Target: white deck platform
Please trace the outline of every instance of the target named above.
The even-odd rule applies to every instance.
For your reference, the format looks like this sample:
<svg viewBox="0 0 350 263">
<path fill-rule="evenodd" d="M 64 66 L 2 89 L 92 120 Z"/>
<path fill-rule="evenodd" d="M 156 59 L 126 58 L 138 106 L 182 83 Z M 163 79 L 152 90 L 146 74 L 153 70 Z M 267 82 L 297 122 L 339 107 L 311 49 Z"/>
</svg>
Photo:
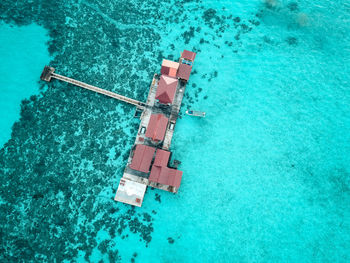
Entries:
<svg viewBox="0 0 350 263">
<path fill-rule="evenodd" d="M 147 185 L 133 181 L 127 179 L 123 177 L 120 181 L 116 195 L 114 199 L 117 201 L 121 202 L 140 207 L 142 206 L 142 204 Z"/>
</svg>

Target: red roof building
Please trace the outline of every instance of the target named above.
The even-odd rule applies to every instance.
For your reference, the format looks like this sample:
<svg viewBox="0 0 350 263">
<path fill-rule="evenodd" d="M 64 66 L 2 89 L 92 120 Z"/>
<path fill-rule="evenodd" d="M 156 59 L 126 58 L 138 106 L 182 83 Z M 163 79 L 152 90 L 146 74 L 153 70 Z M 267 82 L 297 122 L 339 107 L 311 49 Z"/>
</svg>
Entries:
<svg viewBox="0 0 350 263">
<path fill-rule="evenodd" d="M 150 138 L 154 141 L 162 141 L 164 138 L 168 122 L 168 118 L 167 118 L 162 114 L 152 114 L 150 118 L 145 136 Z"/>
<path fill-rule="evenodd" d="M 177 74 L 177 77 L 184 80 L 188 81 L 189 79 L 192 68 L 192 66 L 185 64 L 180 64 Z"/>
<path fill-rule="evenodd" d="M 178 82 L 179 81 L 175 78 L 170 77 L 162 75 L 160 78 L 157 89 L 156 94 L 156 99 L 158 99 L 160 103 L 165 104 L 171 104 L 173 101 L 175 95 Z"/>
<path fill-rule="evenodd" d="M 189 60 L 193 62 L 196 56 L 196 53 L 186 50 L 184 50 L 181 55 L 181 59 L 182 58 Z"/>
<path fill-rule="evenodd" d="M 173 186 L 174 187 L 179 188 L 182 178 L 182 174 L 183 172 L 178 170 L 167 167 L 168 161 L 169 163 L 170 152 L 164 150 L 158 149 L 156 153 L 155 161 L 154 162 L 151 171 L 149 179 L 149 181 L 165 185 Z"/>
<path fill-rule="evenodd" d="M 159 149 L 158 149 L 156 153 L 156 158 L 155 156 L 154 164 L 152 165 L 159 166 L 167 166 L 170 156 L 170 152 L 165 150 Z"/>
<path fill-rule="evenodd" d="M 177 62 L 172 61 L 163 59 L 162 65 L 161 68 L 161 74 L 170 76 L 171 77 L 176 77 L 176 74 L 179 67 L 179 63 Z"/>
<path fill-rule="evenodd" d="M 165 185 L 173 186 L 174 187 L 179 188 L 181 183 L 182 177 L 182 173 L 184 172 L 177 170 L 162 166 L 157 166 L 153 165 L 152 168 L 149 179 L 149 181 Z"/>
<path fill-rule="evenodd" d="M 181 184 L 182 176 L 183 172 L 175 169 L 172 169 L 165 167 L 162 169 L 166 168 L 167 169 L 166 171 L 168 174 L 168 184 L 166 184 L 174 187 L 179 188 Z"/>
<path fill-rule="evenodd" d="M 133 156 L 132 161 L 130 165 L 130 168 L 135 170 L 147 173 L 149 172 L 151 161 L 152 161 L 155 150 L 155 148 L 141 144 L 137 144 Z"/>
</svg>

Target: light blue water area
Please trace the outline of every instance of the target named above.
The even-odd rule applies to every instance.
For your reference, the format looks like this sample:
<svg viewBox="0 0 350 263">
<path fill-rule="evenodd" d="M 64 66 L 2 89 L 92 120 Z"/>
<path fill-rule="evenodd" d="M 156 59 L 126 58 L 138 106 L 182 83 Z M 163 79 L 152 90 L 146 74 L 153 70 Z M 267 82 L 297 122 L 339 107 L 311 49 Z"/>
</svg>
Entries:
<svg viewBox="0 0 350 263">
<path fill-rule="evenodd" d="M 133 117 L 134 110 L 114 100 L 54 81 L 45 93 L 45 99 L 31 104 L 27 114 L 37 111 L 37 117 L 22 121 L 20 127 L 27 127 L 29 135 L 16 130 L 12 146 L 1 152 L 4 177 L 2 199 L 9 203 L 1 211 L 4 255 L 17 260 L 83 262 L 211 262 L 350 262 L 350 255 L 350 33 L 350 6 L 346 1 L 272 0 L 240 0 L 242 1 L 162 2 L 144 1 L 140 4 L 111 1 L 66 2 L 65 6 L 58 6 L 54 16 L 39 3 L 46 24 L 54 40 L 50 45 L 57 72 L 142 100 L 146 97 L 153 73 L 160 70 L 161 58 L 177 59 L 182 49 L 195 50 L 197 55 L 177 124 L 171 147 L 173 159 L 180 160 L 183 177 L 180 190 L 176 195 L 148 188 L 141 209 L 112 201 L 139 124 Z M 18 119 L 19 101 L 37 92 L 37 80 L 43 65 L 50 61 L 44 43 L 48 40 L 44 30 L 34 25 L 19 28 L 2 25 L 0 33 L 6 44 L 1 46 L 1 55 L 8 63 L 1 65 L 1 80 L 9 90 L 14 117 L 0 127 L 9 133 L 12 123 Z M 184 114 L 187 108 L 207 112 L 206 118 L 191 117 Z M 23 46 L 15 48 L 11 41 L 13 33 Z M 20 60 L 16 76 L 11 69 Z M 27 93 L 14 91 L 23 88 Z M 15 16 L 19 22 L 24 18 Z"/>
<path fill-rule="evenodd" d="M 14 122 L 20 119 L 20 104 L 23 99 L 29 99 L 31 95 L 37 95 L 39 91 L 38 77 L 43 69 L 43 65 L 48 64 L 50 60 L 46 44 L 48 40 L 47 31 L 41 27 L 35 24 L 21 27 L 0 23 L 0 56 L 1 60 L 0 67 L 0 90 L 1 94 L 0 99 L 0 148 L 11 137 L 11 128 Z"/>
<path fill-rule="evenodd" d="M 234 13 L 245 23 L 254 16 L 258 9 L 264 9 L 260 25 L 245 35 L 241 34 L 241 42 L 232 44 L 237 53 L 224 43 L 233 39 L 235 30 L 224 32 L 223 37 L 210 40 L 213 31 L 202 25 L 201 31 L 186 45 L 178 38 L 177 27 L 169 25 L 162 39 L 166 45 L 172 43 L 179 49 L 195 46 L 201 50 L 196 59 L 194 67 L 199 74 L 192 75 L 186 92 L 196 97 L 192 84 L 203 89 L 198 100 L 190 104 L 191 108 L 208 112 L 206 119 L 198 119 L 186 116 L 178 121 L 172 147 L 175 151 L 174 157 L 182 161 L 181 168 L 184 172 L 181 188 L 177 196 L 162 194 L 162 203 L 157 205 L 158 213 L 155 222 L 155 232 L 149 249 L 141 253 L 142 262 L 152 262 L 155 257 L 157 262 L 323 262 L 327 261 L 344 262 L 349 261 L 350 243 L 350 214 L 348 208 L 350 197 L 349 179 L 350 159 L 350 113 L 349 66 L 349 24 L 345 23 L 350 11 L 340 4 L 333 6 L 326 1 L 316 4 L 304 1 L 298 2 L 298 12 L 292 12 L 285 2 L 278 2 L 278 9 L 263 8 L 260 1 L 242 1 L 238 4 L 226 1 L 221 5 L 209 3 L 208 8 L 212 6 L 219 16 Z M 155 205 L 148 192 L 142 209 L 149 209 Z M 209 43 L 196 46 L 200 38 L 209 39 Z M 217 77 L 209 82 L 207 78 L 217 72 Z M 168 235 L 176 241 L 172 245 L 167 240 Z M 307 22 L 301 22 L 304 17 Z"/>
</svg>

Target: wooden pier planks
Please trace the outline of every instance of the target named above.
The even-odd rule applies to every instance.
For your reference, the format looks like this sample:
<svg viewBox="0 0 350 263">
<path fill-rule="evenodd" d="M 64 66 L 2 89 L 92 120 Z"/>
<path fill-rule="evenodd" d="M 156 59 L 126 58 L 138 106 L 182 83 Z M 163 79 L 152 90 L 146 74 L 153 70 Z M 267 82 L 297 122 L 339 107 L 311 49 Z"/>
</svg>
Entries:
<svg viewBox="0 0 350 263">
<path fill-rule="evenodd" d="M 96 87 L 74 79 L 70 78 L 54 73 L 52 73 L 51 76 L 53 78 L 70 83 L 77 86 L 96 92 L 125 102 L 131 104 L 132 104 L 140 108 L 144 108 L 144 103 L 127 97 L 118 94 L 113 92 Z"/>
<path fill-rule="evenodd" d="M 180 109 L 183 97 L 185 90 L 185 85 L 182 85 L 179 81 L 175 95 L 174 101 L 172 107 L 170 116 L 169 121 L 170 121 L 168 127 L 166 131 L 165 136 L 163 143 L 163 149 L 169 150 L 174 131 L 174 130 Z M 175 126 L 171 129 L 169 128 L 172 123 Z"/>
<path fill-rule="evenodd" d="M 40 77 L 42 81 L 43 80 L 49 82 L 53 78 L 81 87 L 104 95 L 136 106 L 137 107 L 141 109 L 144 109 L 146 104 L 142 102 L 123 96 L 113 92 L 96 87 L 88 84 L 68 77 L 58 74 L 54 73 L 55 69 L 51 67 L 47 66 L 45 66 Z"/>
</svg>

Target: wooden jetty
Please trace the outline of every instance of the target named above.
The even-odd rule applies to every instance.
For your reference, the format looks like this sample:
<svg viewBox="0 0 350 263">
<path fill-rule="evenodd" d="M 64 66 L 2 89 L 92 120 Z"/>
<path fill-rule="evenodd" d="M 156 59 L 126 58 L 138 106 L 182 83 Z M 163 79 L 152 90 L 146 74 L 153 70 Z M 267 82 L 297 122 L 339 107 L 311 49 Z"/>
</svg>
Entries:
<svg viewBox="0 0 350 263">
<path fill-rule="evenodd" d="M 181 183 L 182 177 L 182 172 L 176 169 L 180 161 L 175 160 L 172 166 L 170 162 L 171 157 L 170 146 L 181 105 L 187 82 L 190 75 L 196 54 L 190 51 L 184 50 L 178 62 L 163 60 L 160 75 L 155 74 L 151 83 L 146 103 L 135 100 L 61 75 L 54 73 L 55 69 L 46 65 L 40 77 L 40 79 L 49 82 L 53 78 L 102 94 L 133 105 L 142 111 L 140 118 L 140 124 L 137 135 L 126 165 L 123 176 L 119 184 L 115 198 L 116 201 L 141 207 L 147 187 L 149 186 L 171 192 L 177 193 Z"/>
<path fill-rule="evenodd" d="M 49 82 L 53 78 L 81 87 L 101 94 L 111 97 L 115 99 L 120 100 L 125 102 L 136 106 L 139 108 L 143 108 L 145 105 L 145 103 L 126 97 L 113 92 L 96 87 L 77 80 L 61 75 L 54 73 L 55 69 L 53 67 L 45 66 L 40 78 L 45 81 Z"/>
</svg>

